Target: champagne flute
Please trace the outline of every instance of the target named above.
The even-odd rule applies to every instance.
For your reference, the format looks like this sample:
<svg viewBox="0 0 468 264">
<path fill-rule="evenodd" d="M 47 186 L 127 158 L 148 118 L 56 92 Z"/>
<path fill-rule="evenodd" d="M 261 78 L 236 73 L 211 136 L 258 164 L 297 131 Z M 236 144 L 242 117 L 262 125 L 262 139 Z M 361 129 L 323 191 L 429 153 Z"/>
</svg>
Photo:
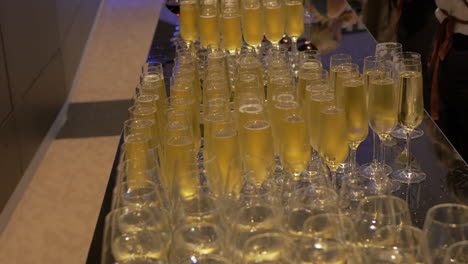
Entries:
<svg viewBox="0 0 468 264">
<path fill-rule="evenodd" d="M 423 229 L 426 233 L 432 255 L 433 263 L 441 263 L 448 250 L 449 247 L 457 242 L 467 240 L 468 236 L 468 206 L 460 204 L 439 204 L 429 209 L 426 215 Z"/>
<path fill-rule="evenodd" d="M 384 60 L 375 56 L 369 56 L 364 58 L 363 75 L 364 75 L 365 85 L 366 91 L 369 92 L 371 79 L 382 74 L 381 68 L 384 63 Z M 378 160 L 378 150 L 377 139 L 378 135 L 373 131 L 373 157 L 371 163 L 364 164 L 360 166 L 360 170 L 364 172 L 363 175 L 370 177 L 374 174 L 377 173 L 379 168 L 383 165 L 385 175 L 392 173 L 392 169 L 389 165 L 385 164 L 381 165 Z"/>
<path fill-rule="evenodd" d="M 288 34 L 291 39 L 291 43 L 292 63 L 293 68 L 297 67 L 298 60 L 298 56 L 297 41 L 304 31 L 304 11 L 303 0 L 284 0 L 285 7 L 285 11 L 286 15 L 285 24 L 286 33 Z"/>
<path fill-rule="evenodd" d="M 264 29 L 263 12 L 261 0 L 241 0 L 242 16 L 242 28 L 244 41 L 249 45 L 257 49 L 261 44 L 263 39 L 264 33 Z"/>
<path fill-rule="evenodd" d="M 397 73 L 399 77 L 400 70 L 398 66 L 402 59 L 415 59 L 420 60 L 422 56 L 418 53 L 414 52 L 399 52 L 401 53 L 397 53 L 394 57 L 394 66 L 396 70 L 396 75 Z M 396 138 L 401 139 L 406 139 L 406 133 L 402 127 L 400 127 L 392 132 L 391 135 Z M 420 137 L 424 135 L 424 131 L 418 128 L 415 128 L 414 130 L 410 132 L 411 139 L 415 139 Z M 406 151 L 406 147 L 405 150 L 403 151 Z"/>
<path fill-rule="evenodd" d="M 332 104 L 323 106 L 320 110 L 319 133 L 318 149 L 322 159 L 328 166 L 331 172 L 332 180 L 332 184 L 336 186 L 336 176 L 337 170 L 341 163 L 343 163 L 348 155 L 346 124 L 346 115 L 344 110 L 336 106 L 334 102 Z"/>
<path fill-rule="evenodd" d="M 410 134 L 416 127 L 420 125 L 424 117 L 423 96 L 421 65 L 421 61 L 418 59 L 402 59 L 398 65 L 399 75 L 399 89 L 398 116 L 399 124 L 405 131 L 407 135 L 406 137 L 407 159 L 406 167 L 404 169 L 396 171 L 392 174 L 392 178 L 403 183 L 418 183 L 425 180 L 426 176 L 424 172 L 414 169 L 411 165 L 411 159 L 410 144 L 411 138 Z"/>
<path fill-rule="evenodd" d="M 276 48 L 278 48 L 280 40 L 283 38 L 285 27 L 285 18 L 282 1 L 280 0 L 263 0 L 264 14 L 265 36 L 272 44 Z"/>
<path fill-rule="evenodd" d="M 340 66 L 346 63 L 352 63 L 352 59 L 351 55 L 347 54 L 335 54 L 330 57 L 330 66 L 329 64 L 330 70 L 330 86 L 332 91 L 335 92 L 336 88 L 336 82 L 337 76 L 344 68 Z"/>
<path fill-rule="evenodd" d="M 313 84 L 320 83 L 323 79 L 323 74 L 325 74 L 325 82 L 327 77 L 327 73 L 323 71 L 322 64 L 319 60 L 313 59 L 309 59 L 305 60 L 301 60 L 298 75 L 298 80 L 297 89 L 298 91 L 297 96 L 302 105 L 306 98 L 306 90 L 308 86 L 313 86 Z"/>
<path fill-rule="evenodd" d="M 242 42 L 241 20 L 240 13 L 239 4 L 238 0 L 226 0 L 222 2 L 222 26 L 223 42 L 223 46 L 225 50 L 229 51 L 230 54 L 235 54 L 237 50 L 241 48 Z"/>
<path fill-rule="evenodd" d="M 368 94 L 368 100 L 369 122 L 371 129 L 380 137 L 380 143 L 379 150 L 381 161 L 377 170 L 374 174 L 370 176 L 373 181 L 374 185 L 368 187 L 373 187 L 377 193 L 381 190 L 384 192 L 388 187 L 388 185 L 384 183 L 389 183 L 386 177 L 384 164 L 385 164 L 384 156 L 385 146 L 384 142 L 389 136 L 391 132 L 395 127 L 397 122 L 397 104 L 398 96 L 396 91 L 395 84 L 392 74 L 392 69 L 382 65 L 380 69 L 382 73 L 376 76 L 372 76 L 371 79 Z M 391 187 L 393 192 L 399 188 L 399 186 L 396 182 Z"/>
<path fill-rule="evenodd" d="M 357 76 L 343 81 L 344 99 L 344 109 L 346 113 L 346 120 L 350 153 L 349 161 L 351 165 L 351 170 L 354 171 L 356 167 L 356 151 L 362 141 L 367 137 L 368 131 L 368 123 L 369 121 L 367 107 L 367 101 L 366 103 L 367 96 L 364 84 L 363 76 Z"/>
<path fill-rule="evenodd" d="M 200 0 L 200 10 L 199 23 L 200 39 L 200 43 L 203 48 L 208 48 L 209 45 L 217 45 L 219 42 L 220 36 L 218 18 L 218 1 L 212 0 Z"/>
<path fill-rule="evenodd" d="M 198 19 L 199 15 L 198 4 L 196 0 L 180 0 L 180 32 L 181 36 L 184 41 L 189 41 L 193 42 L 197 40 L 199 36 L 198 35 Z"/>
</svg>

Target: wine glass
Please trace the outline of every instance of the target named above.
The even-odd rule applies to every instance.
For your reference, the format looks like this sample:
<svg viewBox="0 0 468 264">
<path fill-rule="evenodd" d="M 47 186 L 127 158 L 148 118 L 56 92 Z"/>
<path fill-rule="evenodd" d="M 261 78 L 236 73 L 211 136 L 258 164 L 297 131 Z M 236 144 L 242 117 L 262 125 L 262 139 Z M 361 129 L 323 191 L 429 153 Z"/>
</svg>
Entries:
<svg viewBox="0 0 468 264">
<path fill-rule="evenodd" d="M 425 234 L 421 229 L 408 225 L 402 224 L 404 225 L 391 225 L 383 227 L 377 230 L 371 242 L 373 246 L 387 248 L 391 248 L 399 253 L 399 257 L 400 257 L 410 263 L 418 263 L 431 264 L 431 259 L 428 246 L 428 242 Z"/>
<path fill-rule="evenodd" d="M 313 85 L 316 84 L 322 83 L 322 81 L 327 81 L 328 76 L 326 71 L 323 71 L 322 64 L 319 60 L 315 59 L 309 59 L 300 61 L 299 65 L 298 79 L 297 88 L 298 92 L 297 93 L 297 97 L 303 105 L 306 98 L 307 87 L 314 88 L 319 87 L 319 85 Z"/>
<path fill-rule="evenodd" d="M 281 0 L 263 0 L 264 14 L 265 35 L 267 39 L 271 42 L 274 48 L 278 48 L 279 42 L 283 37 L 285 29 L 285 16 L 283 8 L 283 4 Z"/>
<path fill-rule="evenodd" d="M 200 10 L 199 15 L 199 25 L 200 43 L 203 48 L 207 48 L 211 45 L 217 45 L 220 40 L 220 33 L 218 19 L 218 1 L 208 0 L 200 0 L 199 5 Z"/>
<path fill-rule="evenodd" d="M 377 190 L 386 190 L 387 186 L 384 186 L 388 181 L 381 179 L 387 177 L 385 173 L 385 163 L 384 156 L 385 146 L 384 142 L 389 136 L 391 132 L 395 127 L 397 122 L 397 110 L 398 96 L 396 91 L 395 84 L 392 74 L 392 69 L 385 66 L 386 65 L 381 65 L 380 70 L 382 72 L 378 75 L 371 76 L 371 78 L 368 93 L 368 100 L 369 122 L 371 129 L 380 137 L 380 143 L 379 150 L 381 161 L 378 168 L 375 173 L 369 176 L 374 180 L 374 184 L 373 188 Z M 392 191 L 396 191 L 400 187 L 396 182 L 392 186 Z"/>
<path fill-rule="evenodd" d="M 163 230 L 157 227 L 159 224 L 154 217 L 153 212 L 146 208 L 130 206 L 126 206 L 113 210 L 106 216 L 104 229 L 103 250 L 102 252 L 101 263 L 111 263 L 141 260 L 151 261 L 158 263 L 163 262 L 167 262 L 167 256 L 171 239 L 169 229 L 166 225 Z"/>
<path fill-rule="evenodd" d="M 208 254 L 223 254 L 224 250 L 224 233 L 218 225 L 206 222 L 198 222 L 194 223 L 189 223 L 179 226 L 174 232 L 171 248 L 170 258 L 173 263 L 178 263 L 180 260 L 196 256 Z"/>
<path fill-rule="evenodd" d="M 459 264 L 468 263 L 468 240 L 464 240 L 466 241 L 461 241 L 456 243 L 449 247 L 445 256 L 443 264 Z"/>
<path fill-rule="evenodd" d="M 261 44 L 263 39 L 264 33 L 264 29 L 263 12 L 261 0 L 241 0 L 242 16 L 242 29 L 244 41 L 249 45 L 257 49 Z"/>
<path fill-rule="evenodd" d="M 241 20 L 239 4 L 238 0 L 226 0 L 222 2 L 222 31 L 223 37 L 222 41 L 224 49 L 228 51 L 231 54 L 235 54 L 237 50 L 241 48 L 242 42 Z"/>
<path fill-rule="evenodd" d="M 424 172 L 414 169 L 411 165 L 411 159 L 410 144 L 411 138 L 410 134 L 416 127 L 420 125 L 424 117 L 423 94 L 421 66 L 421 61 L 418 59 L 401 59 L 398 65 L 399 75 L 399 89 L 398 116 L 399 124 L 405 131 L 407 135 L 406 138 L 407 160 L 406 166 L 404 169 L 396 171 L 392 174 L 392 178 L 400 182 L 409 184 L 414 183 L 418 183 L 425 180 L 426 176 Z"/>
<path fill-rule="evenodd" d="M 404 224 L 411 225 L 411 221 L 410 212 L 406 201 L 394 196 L 386 195 L 376 195 L 367 197 L 360 201 L 358 207 L 356 217 L 357 221 L 356 225 L 356 229 L 359 236 L 359 240 L 365 245 L 372 245 L 372 240 L 379 228 L 390 225 L 400 225 Z"/>
<path fill-rule="evenodd" d="M 344 68 L 340 67 L 340 65 L 347 63 L 352 63 L 352 59 L 351 55 L 347 54 L 335 54 L 330 57 L 330 62 L 329 66 L 330 70 L 330 86 L 332 91 L 335 92 L 336 88 L 336 81 L 338 73 Z"/>
<path fill-rule="evenodd" d="M 198 26 L 199 11 L 198 2 L 195 0 L 180 0 L 180 33 L 183 40 L 186 41 L 194 42 L 198 39 L 199 35 Z"/>
<path fill-rule="evenodd" d="M 467 240 L 468 236 L 468 206 L 459 204 L 439 204 L 429 209 L 426 215 L 423 229 L 427 236 L 434 263 L 441 263 L 449 247 L 457 242 Z"/>
<path fill-rule="evenodd" d="M 245 244 L 242 251 L 243 255 L 243 263 L 249 264 L 258 263 L 274 263 L 289 264 L 297 263 L 297 252 L 293 242 L 284 234 L 277 232 L 267 232 L 269 233 L 260 234 L 253 236 L 246 240 Z"/>
<path fill-rule="evenodd" d="M 306 237 L 311 237 L 325 239 L 336 239 L 345 243 L 354 243 L 357 239 L 357 235 L 355 227 L 351 217 L 345 215 L 334 213 L 324 213 L 311 216 L 305 221 L 303 229 Z"/>
</svg>

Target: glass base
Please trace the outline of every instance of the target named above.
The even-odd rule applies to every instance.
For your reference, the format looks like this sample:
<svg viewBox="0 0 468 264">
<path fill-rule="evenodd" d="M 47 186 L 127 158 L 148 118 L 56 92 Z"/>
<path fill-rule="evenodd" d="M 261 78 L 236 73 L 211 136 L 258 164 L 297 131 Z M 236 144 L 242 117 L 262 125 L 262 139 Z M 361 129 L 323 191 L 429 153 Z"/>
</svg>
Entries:
<svg viewBox="0 0 468 264">
<path fill-rule="evenodd" d="M 392 136 L 395 138 L 402 139 L 406 139 L 406 133 L 404 129 L 400 127 L 392 132 L 391 135 Z M 410 132 L 410 135 L 411 139 L 415 139 L 420 137 L 424 135 L 424 131 L 421 129 L 417 128 Z"/>
<path fill-rule="evenodd" d="M 362 175 L 363 176 L 369 178 L 370 178 L 374 177 L 379 168 L 380 165 L 381 167 L 380 163 L 371 162 L 371 163 L 364 164 L 359 167 L 359 169 L 363 172 Z M 387 176 L 391 174 L 393 170 L 392 169 L 389 165 L 385 164 L 384 165 L 384 172 Z"/>
<path fill-rule="evenodd" d="M 336 174 L 341 174 L 349 172 L 349 171 L 351 168 L 350 164 L 348 163 L 350 162 L 343 162 L 345 163 L 341 163 L 338 167 L 336 171 L 338 173 Z"/>
<path fill-rule="evenodd" d="M 388 179 L 386 179 L 382 182 L 378 183 L 376 181 L 369 179 L 369 181 L 367 181 L 366 186 L 364 191 L 367 196 L 374 195 L 386 194 L 393 193 L 399 190 L 400 188 L 400 184 L 399 182 Z"/>
<path fill-rule="evenodd" d="M 401 183 L 410 184 L 419 183 L 425 180 L 427 175 L 423 172 L 412 168 L 409 169 L 403 169 L 395 171 L 391 176 L 393 179 Z"/>
</svg>

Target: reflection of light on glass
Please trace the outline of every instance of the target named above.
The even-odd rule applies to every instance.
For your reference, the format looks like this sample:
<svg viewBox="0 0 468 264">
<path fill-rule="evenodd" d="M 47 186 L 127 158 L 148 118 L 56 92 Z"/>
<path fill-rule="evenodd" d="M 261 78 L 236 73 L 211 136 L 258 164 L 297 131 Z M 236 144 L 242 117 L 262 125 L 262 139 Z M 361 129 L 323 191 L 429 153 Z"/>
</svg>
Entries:
<svg viewBox="0 0 468 264">
<path fill-rule="evenodd" d="M 376 228 L 376 226 L 372 225 L 370 227 L 371 230 L 375 230 Z"/>
<path fill-rule="evenodd" d="M 196 229 L 197 228 L 193 227 L 192 226 L 191 231 L 196 231 Z"/>
<path fill-rule="evenodd" d="M 180 28 L 181 27 L 177 26 L 175 27 L 176 31 L 180 30 Z"/>
<path fill-rule="evenodd" d="M 323 247 L 320 243 L 316 243 L 315 245 L 314 243 L 314 247 L 318 249 L 322 249 Z"/>
<path fill-rule="evenodd" d="M 190 258 L 193 264 L 194 263 L 198 263 L 198 262 L 195 256 L 191 256 Z"/>
</svg>

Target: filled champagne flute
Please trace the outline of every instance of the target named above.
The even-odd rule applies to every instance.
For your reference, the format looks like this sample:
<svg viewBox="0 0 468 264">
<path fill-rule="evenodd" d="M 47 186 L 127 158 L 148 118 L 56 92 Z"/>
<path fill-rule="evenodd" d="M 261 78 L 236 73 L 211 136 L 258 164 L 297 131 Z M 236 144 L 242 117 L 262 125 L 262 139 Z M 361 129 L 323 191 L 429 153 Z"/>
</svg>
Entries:
<svg viewBox="0 0 468 264">
<path fill-rule="evenodd" d="M 371 79 L 375 76 L 379 76 L 383 74 L 381 69 L 384 64 L 384 60 L 375 56 L 368 56 L 364 58 L 363 72 L 366 92 L 369 92 Z M 377 141 L 378 135 L 372 131 L 373 137 L 373 147 L 372 162 L 360 166 L 360 170 L 363 171 L 363 175 L 369 177 L 374 174 L 378 172 L 379 168 L 383 167 L 385 175 L 389 175 L 392 171 L 392 168 L 386 164 L 381 165 L 378 160 L 378 146 Z"/>
<path fill-rule="evenodd" d="M 336 185 L 336 175 L 338 167 L 345 161 L 348 155 L 346 124 L 346 115 L 345 111 L 337 106 L 335 102 L 322 106 L 320 110 L 319 127 L 319 133 L 318 150 L 322 159 L 328 166 L 332 175 L 332 184 Z"/>
<path fill-rule="evenodd" d="M 240 13 L 239 4 L 238 0 L 225 0 L 222 4 L 222 41 L 224 49 L 228 51 L 232 54 L 235 54 L 236 50 L 240 49 L 242 44 L 241 18 Z"/>
<path fill-rule="evenodd" d="M 313 59 L 308 59 L 300 62 L 299 70 L 298 75 L 297 94 L 299 101 L 300 99 L 301 104 L 304 103 L 306 96 L 306 91 L 307 87 L 319 82 L 322 81 L 322 77 L 323 71 L 322 64 L 319 60 Z"/>
<path fill-rule="evenodd" d="M 396 54 L 393 58 L 394 67 L 396 72 L 396 76 L 399 76 L 400 69 L 399 65 L 402 60 L 408 59 L 412 59 L 421 60 L 421 56 L 419 53 L 413 52 L 399 52 L 401 53 L 396 53 Z M 394 130 L 391 135 L 396 138 L 401 139 L 406 139 L 406 134 L 405 130 L 401 127 L 398 127 L 400 128 Z M 424 131 L 422 129 L 416 128 L 414 130 L 410 132 L 411 139 L 415 139 L 420 137 L 424 135 Z M 406 149 L 406 147 L 404 151 L 408 151 Z"/>
<path fill-rule="evenodd" d="M 304 31 L 304 11 L 303 0 L 284 0 L 285 7 L 286 19 L 286 24 L 285 28 L 287 33 L 291 39 L 291 51 L 293 58 L 293 68 L 297 62 L 298 56 L 297 41 Z"/>
<path fill-rule="evenodd" d="M 242 29 L 244 41 L 249 45 L 255 48 L 259 47 L 263 39 L 264 33 L 264 29 L 263 12 L 261 0 L 241 0 L 242 16 Z"/>
<path fill-rule="evenodd" d="M 275 140 L 279 141 L 279 156 L 285 170 L 291 174 L 290 177 L 297 181 L 301 178 L 301 174 L 306 168 L 311 156 L 310 150 L 310 146 L 308 142 L 308 134 L 304 114 L 300 105 L 297 101 L 288 99 L 284 100 L 278 99 L 275 104 L 273 114 L 273 119 L 277 119 L 277 130 Z"/>
<path fill-rule="evenodd" d="M 421 66 L 421 61 L 418 59 L 402 59 L 399 63 L 398 67 L 399 73 L 399 91 L 398 114 L 398 119 L 400 126 L 406 131 L 406 139 L 407 159 L 406 166 L 404 169 L 396 171 L 392 174 L 392 178 L 403 183 L 418 183 L 425 180 L 426 174 L 423 172 L 416 169 L 411 166 L 411 154 L 410 149 L 411 133 L 416 127 L 420 125 L 424 118 L 423 94 Z"/>
<path fill-rule="evenodd" d="M 356 151 L 362 141 L 364 141 L 368 133 L 368 123 L 369 121 L 367 107 L 367 95 L 364 84 L 363 76 L 356 76 L 356 77 L 344 80 L 342 84 L 344 93 L 343 94 L 344 109 L 346 113 L 346 123 L 348 139 L 350 151 L 350 156 L 349 161 L 353 172 L 356 167 Z"/>
<path fill-rule="evenodd" d="M 278 47 L 280 41 L 283 37 L 285 28 L 285 16 L 283 8 L 283 3 L 279 0 L 263 0 L 264 14 L 265 35 L 268 40 L 272 43 L 274 47 Z"/>
<path fill-rule="evenodd" d="M 198 38 L 198 27 L 199 9 L 197 0 L 180 0 L 180 30 L 181 36 L 184 41 L 190 41 L 195 42 Z"/>
<path fill-rule="evenodd" d="M 330 65 L 329 63 L 330 70 L 330 86 L 332 91 L 336 91 L 336 85 L 335 83 L 339 72 L 346 68 L 341 67 L 341 65 L 348 63 L 352 63 L 352 59 L 351 55 L 347 54 L 335 54 L 330 57 Z"/>
<path fill-rule="evenodd" d="M 199 23 L 200 39 L 200 43 L 203 48 L 207 48 L 211 45 L 216 45 L 219 43 L 220 37 L 218 14 L 219 9 L 218 5 L 218 1 L 214 0 L 200 0 L 200 10 Z"/>
<path fill-rule="evenodd" d="M 382 65 L 381 69 L 382 74 L 371 77 L 368 93 L 368 100 L 369 122 L 371 128 L 379 137 L 380 141 L 379 152 L 381 160 L 377 172 L 370 176 L 373 180 L 373 189 L 380 190 L 385 193 L 388 187 L 386 177 L 384 164 L 385 164 L 384 156 L 385 146 L 384 142 L 390 135 L 397 123 L 397 113 L 398 95 L 396 91 L 395 82 L 392 76 L 392 69 Z M 398 190 L 399 185 L 397 184 L 392 184 L 392 191 Z"/>
</svg>

